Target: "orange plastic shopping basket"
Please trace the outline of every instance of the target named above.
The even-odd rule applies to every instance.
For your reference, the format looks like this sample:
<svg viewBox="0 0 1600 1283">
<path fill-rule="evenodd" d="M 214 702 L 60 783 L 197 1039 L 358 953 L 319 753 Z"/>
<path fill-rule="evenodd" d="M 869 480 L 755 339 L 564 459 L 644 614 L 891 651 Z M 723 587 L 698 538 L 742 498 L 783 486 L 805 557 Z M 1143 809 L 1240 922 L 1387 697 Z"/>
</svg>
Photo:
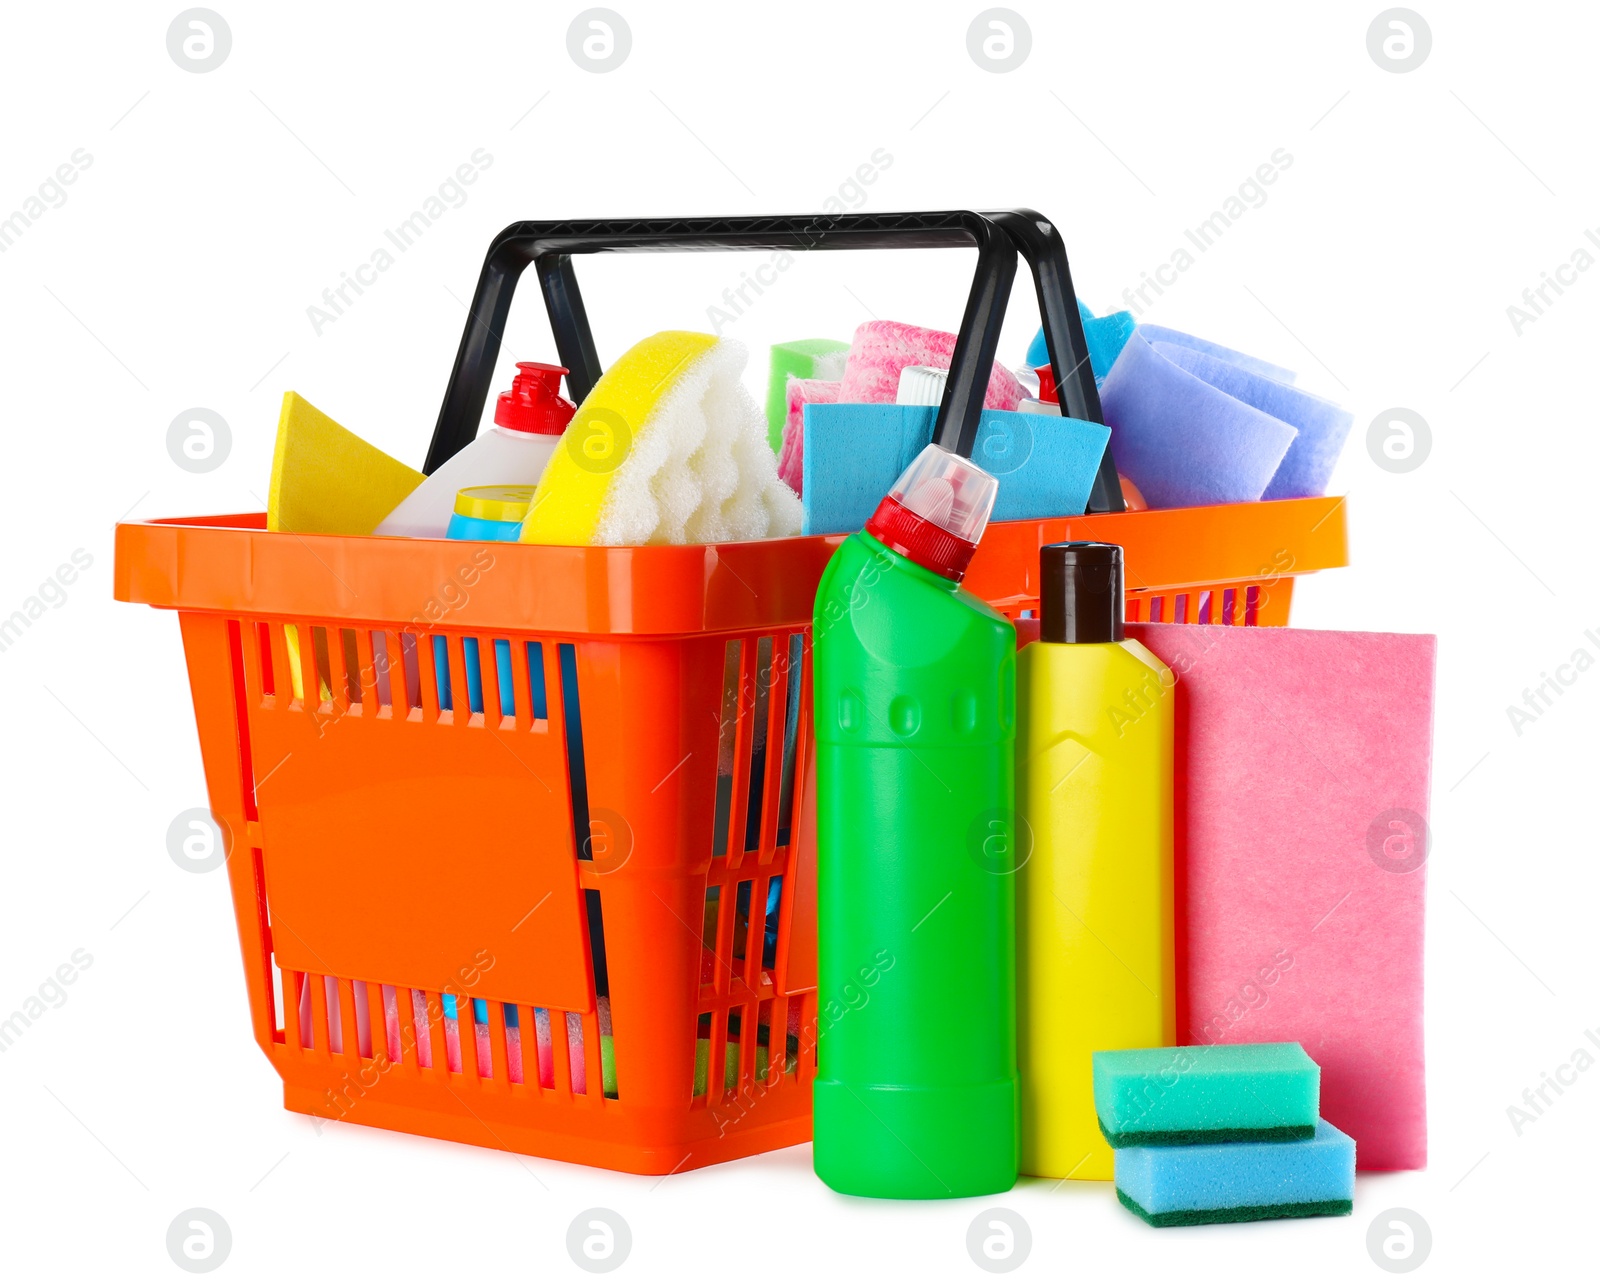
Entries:
<svg viewBox="0 0 1600 1283">
<path fill-rule="evenodd" d="M 230 838 L 228 867 L 256 1039 L 283 1079 L 286 1107 L 303 1113 L 635 1172 L 668 1173 L 808 1140 L 816 1036 L 840 997 L 816 994 L 808 639 L 814 589 L 839 536 L 686 547 L 581 548 L 269 533 L 258 514 L 126 523 L 116 529 L 116 597 L 179 612 L 212 813 Z M 801 219 L 513 225 L 491 247 L 428 463 L 436 467 L 478 424 L 517 275 L 535 264 L 576 400 L 599 374 L 569 255 L 613 249 L 978 245 L 981 256 L 940 425 L 976 423 L 1016 257 L 998 218 L 954 213 Z M 1201 509 L 1112 513 L 992 525 L 972 564 L 967 585 L 1014 619 L 1037 608 L 1038 547 L 1065 538 L 1110 539 L 1125 545 L 1131 618 L 1238 624 L 1285 623 L 1294 576 L 1345 563 L 1342 501 L 1308 499 Z M 1077 322 L 1058 236 L 1030 258 L 1076 412 L 1098 417 Z M 477 639 L 484 711 L 439 707 L 432 638 L 444 638 L 452 690 L 465 690 L 463 642 Z M 513 708 L 499 708 L 497 664 L 509 654 Z M 296 630 L 301 681 L 291 682 L 286 627 Z"/>
</svg>

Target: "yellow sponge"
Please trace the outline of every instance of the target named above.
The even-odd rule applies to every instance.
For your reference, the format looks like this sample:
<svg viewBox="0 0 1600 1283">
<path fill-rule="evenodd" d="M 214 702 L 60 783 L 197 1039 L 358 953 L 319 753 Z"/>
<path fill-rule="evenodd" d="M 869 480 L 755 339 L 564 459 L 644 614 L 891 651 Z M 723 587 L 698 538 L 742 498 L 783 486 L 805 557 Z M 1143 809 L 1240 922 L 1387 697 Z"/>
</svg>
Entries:
<svg viewBox="0 0 1600 1283">
<path fill-rule="evenodd" d="M 545 544 L 584 545 L 592 543 L 613 478 L 630 456 L 656 408 L 687 368 L 716 343 L 714 336 L 688 332 L 663 332 L 634 346 L 602 375 L 569 424 L 560 447 L 546 466 L 521 533 L 521 541 Z"/>
<path fill-rule="evenodd" d="M 419 473 L 348 431 L 292 391 L 285 394 L 278 429 L 268 495 L 267 527 L 271 531 L 366 535 L 425 478 Z"/>
<path fill-rule="evenodd" d="M 639 342 L 607 369 L 577 410 L 542 475 L 521 534 L 522 542 L 569 545 L 681 544 L 760 538 L 798 533 L 802 512 L 798 498 L 778 477 L 762 411 L 739 380 L 748 356 L 741 345 L 703 333 L 665 331 Z"/>
</svg>

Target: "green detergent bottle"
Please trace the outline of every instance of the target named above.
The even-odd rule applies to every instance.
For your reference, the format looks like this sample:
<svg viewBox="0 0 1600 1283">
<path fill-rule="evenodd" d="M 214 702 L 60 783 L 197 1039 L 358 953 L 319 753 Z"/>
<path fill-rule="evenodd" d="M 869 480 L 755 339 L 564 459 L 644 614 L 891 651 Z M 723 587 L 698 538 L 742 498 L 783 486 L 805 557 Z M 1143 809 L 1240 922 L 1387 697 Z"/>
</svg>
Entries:
<svg viewBox="0 0 1600 1283">
<path fill-rule="evenodd" d="M 1000 1193 L 1014 1185 L 1019 1159 L 1015 986 L 1014 822 L 1015 634 L 1011 623 L 958 585 L 994 504 L 997 481 L 969 460 L 931 444 L 902 476 L 865 528 L 838 547 L 820 582 L 814 616 L 814 701 L 817 801 L 819 997 L 818 1074 L 814 1089 L 814 1167 L 821 1180 L 840 1193 L 893 1198 L 948 1198 Z"/>
</svg>

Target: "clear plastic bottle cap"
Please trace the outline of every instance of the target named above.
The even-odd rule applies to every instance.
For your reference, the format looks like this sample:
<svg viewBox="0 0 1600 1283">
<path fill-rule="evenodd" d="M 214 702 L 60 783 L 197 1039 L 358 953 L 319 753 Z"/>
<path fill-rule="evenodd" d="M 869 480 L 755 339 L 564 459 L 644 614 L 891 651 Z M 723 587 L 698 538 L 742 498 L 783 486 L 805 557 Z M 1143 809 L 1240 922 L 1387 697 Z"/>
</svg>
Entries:
<svg viewBox="0 0 1600 1283">
<path fill-rule="evenodd" d="M 890 490 L 889 495 L 904 507 L 962 541 L 977 544 L 989 519 L 998 491 L 998 480 L 970 460 L 935 444 L 929 444 Z"/>
<path fill-rule="evenodd" d="M 931 443 L 899 478 L 868 523 L 867 532 L 887 546 L 945 577 L 960 581 L 986 526 L 998 492 L 998 480 L 967 458 Z"/>
</svg>

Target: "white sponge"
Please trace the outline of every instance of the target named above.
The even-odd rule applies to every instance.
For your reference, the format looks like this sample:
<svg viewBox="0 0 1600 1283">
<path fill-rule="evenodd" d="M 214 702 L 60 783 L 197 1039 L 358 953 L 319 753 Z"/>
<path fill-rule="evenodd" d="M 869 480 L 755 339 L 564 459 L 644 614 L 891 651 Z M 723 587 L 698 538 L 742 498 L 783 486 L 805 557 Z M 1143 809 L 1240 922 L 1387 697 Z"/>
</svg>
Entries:
<svg viewBox="0 0 1600 1283">
<path fill-rule="evenodd" d="M 798 496 L 779 478 L 762 411 L 740 380 L 748 360 L 747 348 L 733 340 L 718 340 L 686 366 L 657 402 L 611 482 L 599 515 L 592 542 L 604 545 L 709 543 L 794 535 L 800 532 L 803 509 Z"/>
</svg>

